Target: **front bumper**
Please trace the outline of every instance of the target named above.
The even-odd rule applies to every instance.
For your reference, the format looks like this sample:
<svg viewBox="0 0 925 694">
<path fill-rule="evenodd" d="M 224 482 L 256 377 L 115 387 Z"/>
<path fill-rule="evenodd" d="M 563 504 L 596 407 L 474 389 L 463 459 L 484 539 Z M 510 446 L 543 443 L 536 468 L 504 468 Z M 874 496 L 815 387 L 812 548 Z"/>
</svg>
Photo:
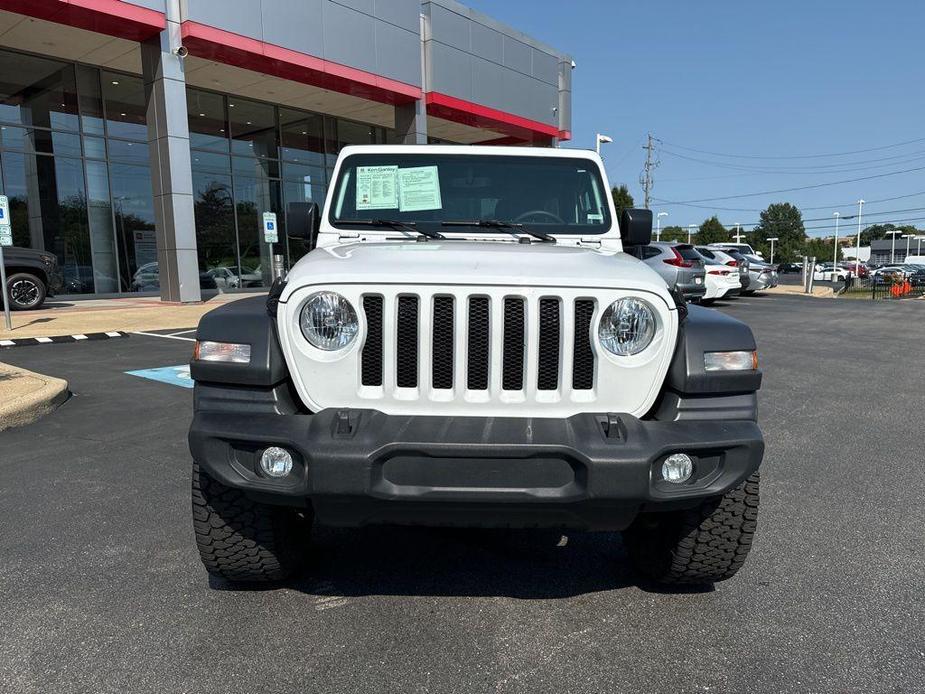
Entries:
<svg viewBox="0 0 925 694">
<path fill-rule="evenodd" d="M 212 477 L 265 503 L 312 507 L 318 521 L 331 525 L 354 526 L 379 523 L 505 527 L 568 527 L 617 530 L 625 528 L 639 511 L 689 507 L 738 485 L 760 466 L 764 445 L 757 423 L 748 420 L 644 421 L 628 415 L 583 414 L 564 419 L 397 416 L 370 410 L 327 410 L 312 415 L 197 411 L 188 437 L 193 457 Z M 286 447 L 294 456 L 294 470 L 282 480 L 261 476 L 257 462 L 263 449 L 271 445 Z M 675 451 L 689 453 L 695 460 L 695 474 L 686 484 L 672 484 L 660 478 L 661 461 Z"/>
</svg>

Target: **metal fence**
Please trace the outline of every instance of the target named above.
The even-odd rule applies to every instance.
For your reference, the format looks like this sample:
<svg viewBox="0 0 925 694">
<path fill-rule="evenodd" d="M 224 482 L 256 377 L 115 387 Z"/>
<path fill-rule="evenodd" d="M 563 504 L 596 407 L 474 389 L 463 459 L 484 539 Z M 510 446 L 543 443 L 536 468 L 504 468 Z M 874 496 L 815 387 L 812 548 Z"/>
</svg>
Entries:
<svg viewBox="0 0 925 694">
<path fill-rule="evenodd" d="M 874 277 L 872 278 L 852 278 L 847 281 L 844 288 L 838 292 L 839 296 L 850 298 L 855 298 L 875 300 L 889 300 L 912 299 L 925 297 L 925 280 L 918 278 L 906 278 L 898 279 L 883 277 Z"/>
</svg>

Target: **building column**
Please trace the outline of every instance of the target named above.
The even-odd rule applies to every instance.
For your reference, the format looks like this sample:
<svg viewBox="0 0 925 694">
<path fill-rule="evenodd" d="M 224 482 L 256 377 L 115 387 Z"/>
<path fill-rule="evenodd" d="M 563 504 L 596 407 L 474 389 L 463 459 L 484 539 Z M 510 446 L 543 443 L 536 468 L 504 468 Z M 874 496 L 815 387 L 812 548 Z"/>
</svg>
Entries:
<svg viewBox="0 0 925 694">
<path fill-rule="evenodd" d="M 201 300 L 199 281 L 185 79 L 183 61 L 174 51 L 181 44 L 179 0 L 167 0 L 167 29 L 141 44 L 142 66 L 147 104 L 147 120 L 155 217 L 161 300 L 175 302 L 196 302 Z"/>
<path fill-rule="evenodd" d="M 427 119 L 425 100 L 421 99 L 410 103 L 395 106 L 395 128 L 398 144 L 427 144 Z"/>
</svg>

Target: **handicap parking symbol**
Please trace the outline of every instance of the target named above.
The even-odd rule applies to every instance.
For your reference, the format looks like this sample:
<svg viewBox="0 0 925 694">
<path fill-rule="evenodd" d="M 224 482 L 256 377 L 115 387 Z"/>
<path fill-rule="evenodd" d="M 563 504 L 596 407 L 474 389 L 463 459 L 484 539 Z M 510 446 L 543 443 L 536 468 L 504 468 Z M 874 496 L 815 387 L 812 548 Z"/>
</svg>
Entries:
<svg viewBox="0 0 925 694">
<path fill-rule="evenodd" d="M 126 371 L 127 374 L 139 377 L 185 388 L 193 388 L 194 383 L 190 375 L 190 369 L 189 364 L 181 364 L 183 365 L 170 366 L 140 370 Z"/>
</svg>

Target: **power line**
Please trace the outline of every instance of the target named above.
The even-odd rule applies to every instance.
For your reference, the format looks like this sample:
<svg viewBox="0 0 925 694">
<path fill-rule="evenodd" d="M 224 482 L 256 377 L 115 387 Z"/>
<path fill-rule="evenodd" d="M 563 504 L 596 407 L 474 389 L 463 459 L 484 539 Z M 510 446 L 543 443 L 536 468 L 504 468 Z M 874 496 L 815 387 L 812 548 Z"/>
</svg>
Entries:
<svg viewBox="0 0 925 694">
<path fill-rule="evenodd" d="M 814 189 L 843 184 L 875 179 L 921 171 L 925 170 L 925 166 L 855 178 L 796 187 L 751 193 L 733 195 L 699 199 L 684 201 L 665 201 L 671 204 L 679 204 L 683 205 L 687 204 L 744 198 Z"/>
<path fill-rule="evenodd" d="M 718 211 L 755 212 L 761 212 L 763 208 L 740 208 L 700 205 L 688 203 L 674 202 L 658 198 L 652 198 L 656 202 L 669 205 L 682 205 L 695 208 Z M 850 207 L 857 204 L 856 200 L 850 202 L 813 206 L 796 206 L 802 211 L 807 211 L 825 209 L 836 210 L 840 208 Z M 925 191 L 917 191 L 917 192 L 896 196 L 874 200 L 869 200 L 865 201 L 865 205 L 871 205 L 925 195 Z"/>
<path fill-rule="evenodd" d="M 868 170 L 915 162 L 925 158 L 925 150 L 920 150 L 887 157 L 857 161 L 809 166 L 792 166 L 786 167 L 754 166 L 712 161 L 684 155 L 661 148 L 660 153 L 687 161 L 722 169 L 737 171 L 751 172 L 768 175 L 798 175 L 844 173 Z"/>
<path fill-rule="evenodd" d="M 678 149 L 706 155 L 743 159 L 806 159 L 836 157 L 884 150 L 921 142 L 925 142 L 925 138 L 919 138 L 883 146 L 843 152 L 824 154 L 794 155 L 748 155 L 721 153 L 691 148 L 668 142 L 662 142 Z"/>
</svg>

